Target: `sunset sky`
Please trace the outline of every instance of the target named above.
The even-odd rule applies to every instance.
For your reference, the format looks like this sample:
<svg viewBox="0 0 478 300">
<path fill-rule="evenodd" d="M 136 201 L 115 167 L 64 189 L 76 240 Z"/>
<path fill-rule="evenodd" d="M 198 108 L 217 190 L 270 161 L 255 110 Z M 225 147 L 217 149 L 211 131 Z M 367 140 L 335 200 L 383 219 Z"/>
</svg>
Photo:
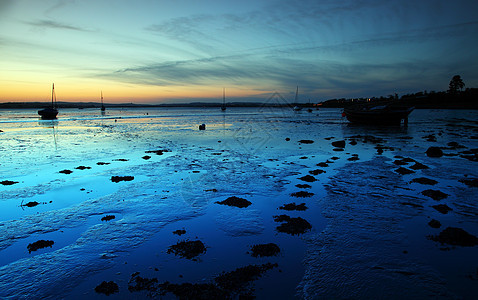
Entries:
<svg viewBox="0 0 478 300">
<path fill-rule="evenodd" d="M 219 1 L 181 0 L 170 1 L 136 0 L 0 0 L 0 102 L 19 101 L 48 101 L 53 81 L 59 101 L 99 101 L 101 90 L 108 102 L 160 103 L 169 102 L 220 101 L 225 86 L 229 101 L 251 100 L 264 102 L 271 93 L 276 91 L 291 100 L 298 85 L 302 102 L 309 98 L 314 102 L 343 97 L 367 97 L 423 91 L 445 91 L 453 75 L 460 74 L 467 87 L 478 87 L 478 0 L 432 1 L 402 0 L 393 1 L 357 0 L 270 1 L 264 0 Z"/>
</svg>

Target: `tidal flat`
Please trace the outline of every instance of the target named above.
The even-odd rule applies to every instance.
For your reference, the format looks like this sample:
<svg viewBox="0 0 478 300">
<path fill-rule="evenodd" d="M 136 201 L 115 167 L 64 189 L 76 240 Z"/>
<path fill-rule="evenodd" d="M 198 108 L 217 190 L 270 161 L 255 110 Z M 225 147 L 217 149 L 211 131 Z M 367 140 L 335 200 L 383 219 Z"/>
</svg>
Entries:
<svg viewBox="0 0 478 300">
<path fill-rule="evenodd" d="M 112 109 L 103 114 L 94 109 L 62 109 L 56 121 L 39 121 L 34 110 L 0 110 L 0 298 L 80 299 L 219 298 L 255 297 L 259 299 L 282 298 L 406 298 L 471 298 L 478 293 L 478 167 L 478 110 L 414 110 L 410 116 L 408 126 L 381 127 L 352 125 L 343 118 L 338 108 L 296 112 L 283 108 L 229 108 L 225 113 L 213 108 L 148 108 Z M 206 130 L 197 129 L 200 124 L 206 124 Z"/>
</svg>

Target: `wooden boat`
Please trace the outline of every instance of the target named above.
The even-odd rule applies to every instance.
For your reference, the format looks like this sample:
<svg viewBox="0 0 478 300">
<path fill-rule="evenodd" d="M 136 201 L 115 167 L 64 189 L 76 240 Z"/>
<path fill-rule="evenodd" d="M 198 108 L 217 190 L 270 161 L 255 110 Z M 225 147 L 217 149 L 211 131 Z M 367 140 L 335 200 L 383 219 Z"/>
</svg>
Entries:
<svg viewBox="0 0 478 300">
<path fill-rule="evenodd" d="M 408 115 L 413 111 L 414 107 L 402 106 L 396 103 L 368 103 L 364 104 L 359 104 L 348 107 L 344 109 L 344 114 L 348 120 L 353 123 L 363 124 L 384 125 L 400 125 L 403 119 L 404 124 L 408 124 Z"/>
<path fill-rule="evenodd" d="M 54 88 L 54 84 L 53 82 L 52 89 L 52 103 L 51 107 L 43 109 L 38 111 L 38 113 L 41 117 L 41 119 L 50 120 L 56 119 L 58 112 L 58 111 L 56 108 L 56 96 Z"/>
</svg>

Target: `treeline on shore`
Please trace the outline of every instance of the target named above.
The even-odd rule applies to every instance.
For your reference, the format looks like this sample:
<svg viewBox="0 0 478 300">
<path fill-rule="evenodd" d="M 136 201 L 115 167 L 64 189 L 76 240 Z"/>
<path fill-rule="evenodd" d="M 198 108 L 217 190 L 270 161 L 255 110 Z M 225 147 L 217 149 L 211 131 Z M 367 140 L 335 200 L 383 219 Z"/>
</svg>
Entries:
<svg viewBox="0 0 478 300">
<path fill-rule="evenodd" d="M 418 109 L 423 108 L 463 109 L 478 109 L 478 88 L 467 88 L 466 90 L 453 92 L 446 91 L 440 92 L 427 92 L 427 91 L 404 95 L 399 98 L 396 94 L 385 97 L 364 98 L 346 99 L 345 98 L 328 100 L 320 103 L 320 107 L 339 108 L 347 107 L 359 103 L 383 101 L 393 101 L 406 106 L 413 106 Z"/>
<path fill-rule="evenodd" d="M 394 101 L 399 104 L 409 106 L 413 106 L 418 109 L 423 108 L 463 109 L 478 109 L 478 88 L 468 88 L 463 91 L 458 91 L 452 92 L 448 91 L 438 92 L 427 92 L 427 91 L 404 95 L 399 98 L 397 94 L 385 97 L 361 98 L 350 98 L 332 99 L 317 103 L 283 103 L 239 102 L 228 102 L 226 107 L 261 107 L 265 106 L 280 107 L 286 106 L 291 107 L 296 105 L 306 107 L 343 108 L 356 104 L 368 102 L 389 101 Z M 155 104 L 151 105 L 145 104 L 123 103 L 117 104 L 109 103 L 104 105 L 108 108 L 157 107 L 220 107 L 223 103 L 203 102 L 196 102 L 192 103 L 173 103 Z M 36 109 L 50 106 L 52 104 L 45 102 L 8 102 L 6 103 L 0 103 L 0 109 Z M 57 102 L 58 108 L 76 108 L 80 109 L 93 108 L 100 108 L 102 103 L 88 102 Z"/>
</svg>

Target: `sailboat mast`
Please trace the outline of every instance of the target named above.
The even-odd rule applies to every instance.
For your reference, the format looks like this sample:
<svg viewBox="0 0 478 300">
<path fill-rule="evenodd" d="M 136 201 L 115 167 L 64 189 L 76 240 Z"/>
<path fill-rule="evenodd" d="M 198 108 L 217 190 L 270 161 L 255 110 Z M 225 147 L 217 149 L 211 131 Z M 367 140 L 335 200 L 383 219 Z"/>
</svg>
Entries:
<svg viewBox="0 0 478 300">
<path fill-rule="evenodd" d="M 103 106 L 103 99 L 102 90 L 101 93 L 101 103 Z"/>
<path fill-rule="evenodd" d="M 223 88 L 223 106 L 225 106 L 225 88 Z"/>
<path fill-rule="evenodd" d="M 52 108 L 53 108 L 55 107 L 54 102 L 54 98 L 56 103 L 56 97 L 54 89 L 54 82 L 52 85 Z"/>
<path fill-rule="evenodd" d="M 295 101 L 296 105 L 298 102 L 298 85 L 296 89 Z"/>
</svg>

